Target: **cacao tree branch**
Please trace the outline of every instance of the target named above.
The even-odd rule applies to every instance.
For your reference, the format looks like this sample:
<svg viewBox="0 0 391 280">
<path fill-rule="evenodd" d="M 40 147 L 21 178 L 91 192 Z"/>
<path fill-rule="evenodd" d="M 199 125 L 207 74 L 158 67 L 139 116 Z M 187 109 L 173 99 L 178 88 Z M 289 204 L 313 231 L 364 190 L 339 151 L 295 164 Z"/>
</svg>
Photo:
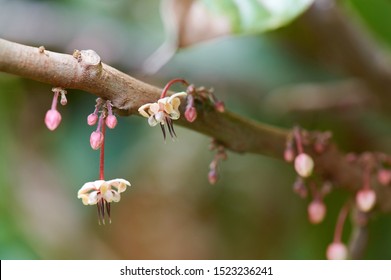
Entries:
<svg viewBox="0 0 391 280">
<path fill-rule="evenodd" d="M 75 51 L 73 55 L 62 54 L 35 47 L 31 47 L 0 39 L 0 71 L 16 75 L 68 89 L 79 89 L 111 101 L 121 115 L 137 114 L 137 108 L 146 103 L 155 102 L 161 94 L 161 89 L 142 82 L 112 67 L 101 62 L 100 57 L 93 50 Z M 198 115 L 196 122 L 190 123 L 181 118 L 176 123 L 214 138 L 230 150 L 241 153 L 254 153 L 282 159 L 285 148 L 286 140 L 291 131 L 260 123 L 237 115 L 227 111 L 222 113 L 214 110 L 202 110 Z M 314 156 L 316 172 L 321 177 L 334 182 L 335 186 L 354 192 L 361 188 L 362 170 L 345 160 L 345 154 L 339 150 L 335 144 L 330 143 L 324 153 L 318 154 L 309 146 L 306 152 Z M 378 206 L 381 211 L 391 211 L 391 192 L 383 188 L 379 192 Z"/>
<path fill-rule="evenodd" d="M 138 114 L 137 110 L 143 104 L 156 101 L 161 93 L 161 89 L 142 82 L 101 62 L 98 54 L 91 50 L 83 51 L 77 51 L 72 55 L 62 54 L 34 47 L 27 46 L 0 39 L 0 71 L 6 72 L 27 78 L 65 88 L 82 90 L 111 101 L 114 107 L 119 109 L 118 113 L 122 115 Z M 229 112 L 220 113 L 212 111 L 201 112 L 195 122 L 191 124 L 182 120 L 178 121 L 179 124 L 217 139 L 230 149 L 236 152 L 249 152 L 263 154 L 276 157 L 282 157 L 285 141 L 288 131 L 251 121 Z"/>
</svg>

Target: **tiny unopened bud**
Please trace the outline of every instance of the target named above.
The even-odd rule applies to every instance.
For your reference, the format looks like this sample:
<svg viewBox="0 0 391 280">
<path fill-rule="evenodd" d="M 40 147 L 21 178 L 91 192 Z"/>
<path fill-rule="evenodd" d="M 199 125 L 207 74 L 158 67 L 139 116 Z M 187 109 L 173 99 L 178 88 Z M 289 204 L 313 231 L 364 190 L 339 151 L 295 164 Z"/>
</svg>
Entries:
<svg viewBox="0 0 391 280">
<path fill-rule="evenodd" d="M 389 185 L 391 182 L 391 170 L 387 169 L 380 169 L 377 174 L 377 178 L 380 184 L 384 185 L 385 186 Z"/>
<path fill-rule="evenodd" d="M 326 254 L 328 260 L 343 260 L 347 259 L 348 253 L 347 247 L 342 243 L 340 242 L 333 242 L 328 246 Z"/>
<path fill-rule="evenodd" d="M 295 153 L 294 149 L 290 146 L 289 146 L 285 149 L 284 154 L 284 160 L 287 162 L 291 162 L 293 161 L 295 157 Z"/>
<path fill-rule="evenodd" d="M 102 146 L 104 138 L 103 133 L 99 131 L 93 131 L 90 137 L 90 144 L 92 148 L 92 149 L 96 150 L 100 148 Z"/>
<path fill-rule="evenodd" d="M 376 201 L 376 193 L 371 189 L 362 189 L 358 191 L 356 195 L 356 202 L 358 207 L 361 211 L 366 212 L 370 211 L 374 206 Z"/>
<path fill-rule="evenodd" d="M 219 112 L 221 112 L 221 113 L 225 111 L 225 106 L 224 102 L 220 101 L 217 101 L 214 105 L 215 109 Z"/>
<path fill-rule="evenodd" d="M 319 154 L 321 154 L 325 151 L 326 147 L 325 143 L 321 141 L 316 141 L 314 145 L 314 150 Z"/>
<path fill-rule="evenodd" d="M 352 163 L 356 161 L 357 161 L 358 158 L 356 154 L 352 153 L 348 153 L 345 158 L 346 158 L 347 162 Z"/>
<path fill-rule="evenodd" d="M 300 176 L 305 178 L 310 176 L 312 173 L 314 167 L 314 163 L 312 158 L 307 154 L 303 153 L 300 153 L 295 159 L 294 165 L 296 171 Z"/>
<path fill-rule="evenodd" d="M 313 200 L 309 205 L 307 210 L 308 212 L 308 217 L 310 222 L 314 224 L 318 224 L 322 222 L 323 221 L 326 214 L 326 207 L 324 203 L 322 201 L 318 200 Z"/>
<path fill-rule="evenodd" d="M 216 183 L 218 179 L 218 175 L 216 169 L 211 169 L 208 174 L 208 179 L 209 183 L 213 185 L 216 184 Z"/>
<path fill-rule="evenodd" d="M 118 121 L 117 120 L 116 116 L 112 115 L 108 115 L 105 121 L 105 122 L 108 128 L 109 127 L 110 129 L 114 129 L 116 126 Z"/>
<path fill-rule="evenodd" d="M 305 183 L 302 177 L 298 176 L 294 184 L 293 185 L 293 191 L 298 194 L 301 198 L 303 198 L 307 197 L 308 193 L 308 191 L 306 187 Z"/>
<path fill-rule="evenodd" d="M 197 112 L 195 108 L 196 107 L 188 107 L 187 109 L 186 107 L 185 113 L 185 117 L 188 122 L 194 122 L 196 120 L 197 116 Z"/>
<path fill-rule="evenodd" d="M 88 125 L 90 125 L 91 126 L 96 124 L 98 120 L 98 115 L 94 113 L 90 113 L 92 114 L 88 115 L 87 120 Z"/>
<path fill-rule="evenodd" d="M 60 101 L 61 105 L 65 106 L 67 104 L 67 100 L 66 95 L 64 92 L 61 92 L 61 97 Z"/>
<path fill-rule="evenodd" d="M 332 183 L 330 181 L 327 181 L 323 182 L 321 189 L 321 194 L 324 196 L 328 194 L 332 191 L 333 187 Z"/>
<path fill-rule="evenodd" d="M 61 121 L 61 114 L 56 110 L 54 109 L 50 109 L 52 110 L 48 110 L 45 116 L 45 123 L 49 130 L 53 131 L 54 130 L 58 127 Z"/>
<path fill-rule="evenodd" d="M 221 150 L 223 151 L 219 151 L 216 155 L 216 158 L 223 160 L 227 160 L 228 156 L 226 152 L 224 151 L 226 150 Z"/>
</svg>

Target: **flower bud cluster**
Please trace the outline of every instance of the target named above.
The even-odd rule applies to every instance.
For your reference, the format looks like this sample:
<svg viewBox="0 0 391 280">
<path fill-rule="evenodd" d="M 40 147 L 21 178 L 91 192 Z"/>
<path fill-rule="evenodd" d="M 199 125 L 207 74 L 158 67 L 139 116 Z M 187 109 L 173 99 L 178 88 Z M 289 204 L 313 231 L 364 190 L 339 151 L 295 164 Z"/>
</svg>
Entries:
<svg viewBox="0 0 391 280">
<path fill-rule="evenodd" d="M 104 138 L 103 127 L 105 125 L 111 129 L 115 128 L 118 122 L 116 117 L 112 111 L 112 105 L 109 100 L 105 101 L 99 97 L 96 101 L 95 109 L 94 112 L 87 116 L 87 124 L 91 126 L 97 124 L 96 130 L 91 133 L 90 140 L 90 144 L 92 149 L 97 150 L 102 146 L 104 142 Z"/>
<path fill-rule="evenodd" d="M 284 160 L 289 163 L 293 162 L 295 170 L 299 176 L 303 178 L 307 178 L 311 176 L 313 172 L 314 168 L 314 161 L 310 155 L 304 151 L 304 144 L 308 142 L 308 136 L 306 132 L 297 127 L 296 126 L 293 130 L 292 134 L 289 135 L 286 142 L 286 146 L 284 152 Z"/>
<path fill-rule="evenodd" d="M 376 205 L 377 197 L 374 186 L 376 186 L 376 180 L 378 183 L 377 187 L 382 187 L 390 185 L 391 180 L 391 171 L 390 169 L 391 161 L 389 157 L 382 154 L 372 153 L 366 152 L 360 155 L 349 154 L 346 159 L 350 164 L 358 165 L 362 170 L 362 185 L 360 189 L 356 192 L 355 198 L 355 202 L 358 209 L 364 213 L 372 211 Z"/>
<path fill-rule="evenodd" d="M 310 154 L 321 154 L 327 150 L 328 141 L 332 134 L 328 132 L 323 133 L 317 132 L 310 134 L 296 126 L 287 139 L 283 157 L 286 162 L 292 163 L 297 174 L 297 178 L 293 186 L 293 191 L 298 194 L 301 198 L 305 198 L 309 195 L 311 196 L 311 200 L 307 207 L 308 220 L 313 224 L 319 224 L 325 219 L 327 208 L 324 202 L 324 198 L 331 190 L 331 182 L 319 180 L 319 176 L 314 176 L 315 162 Z"/>
</svg>

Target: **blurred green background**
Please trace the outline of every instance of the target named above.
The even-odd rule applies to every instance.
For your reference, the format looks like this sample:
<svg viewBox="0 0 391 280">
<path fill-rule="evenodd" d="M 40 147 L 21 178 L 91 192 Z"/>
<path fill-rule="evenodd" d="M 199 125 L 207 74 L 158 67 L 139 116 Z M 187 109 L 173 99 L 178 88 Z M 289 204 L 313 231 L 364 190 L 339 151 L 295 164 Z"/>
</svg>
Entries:
<svg viewBox="0 0 391 280">
<path fill-rule="evenodd" d="M 337 214 L 347 195 L 342 191 L 333 193 L 325 199 L 328 209 L 325 221 L 319 225 L 309 224 L 306 209 L 309 201 L 299 198 L 292 190 L 295 174 L 292 167 L 279 160 L 256 155 L 228 153 L 228 159 L 220 167 L 221 180 L 212 187 L 207 180 L 208 166 L 214 155 L 208 150 L 209 138 L 177 126 L 178 140 L 163 142 L 160 128 L 150 128 L 145 119 L 136 116 L 120 118 L 116 129 L 108 131 L 106 139 L 106 179 L 125 178 L 133 185 L 121 196 L 121 202 L 112 205 L 112 225 L 98 226 L 96 207 L 85 207 L 77 197 L 77 191 L 84 183 L 98 179 L 99 153 L 89 147 L 89 136 L 93 129 L 86 124 L 86 117 L 94 110 L 95 96 L 74 90 L 68 92 L 68 105 L 59 109 L 64 120 L 55 132 L 50 132 L 42 122 L 52 100 L 51 86 L 0 72 L 0 259 L 324 259 L 326 247 L 332 240 Z M 316 38 L 317 27 L 311 25 L 312 8 L 288 26 L 263 34 L 241 35 L 205 42 L 179 50 L 169 62 L 155 75 L 146 76 L 141 71 L 142 64 L 164 40 L 165 36 L 159 11 L 159 0 L 78 0 L 42 1 L 0 0 L 0 38 L 34 46 L 44 45 L 48 50 L 70 53 L 75 49 L 93 49 L 101 56 L 102 61 L 140 79 L 161 87 L 171 78 L 182 77 L 195 84 L 214 88 L 218 98 L 224 100 L 228 109 L 255 120 L 290 129 L 295 123 L 312 130 L 331 130 L 338 145 L 347 152 L 358 152 L 370 149 L 391 152 L 390 113 L 370 98 L 371 90 L 356 83 L 365 83 L 365 75 L 358 75 Z M 363 36 L 371 38 L 383 52 L 389 55 L 391 44 L 391 1 L 350 0 L 337 2 L 347 21 L 357 26 Z M 371 221 L 368 247 L 364 259 L 391 259 L 391 221 L 388 214 L 376 214 Z M 345 226 L 344 241 L 350 236 L 349 223 Z M 316 1 L 320 6 L 329 1 Z"/>
</svg>

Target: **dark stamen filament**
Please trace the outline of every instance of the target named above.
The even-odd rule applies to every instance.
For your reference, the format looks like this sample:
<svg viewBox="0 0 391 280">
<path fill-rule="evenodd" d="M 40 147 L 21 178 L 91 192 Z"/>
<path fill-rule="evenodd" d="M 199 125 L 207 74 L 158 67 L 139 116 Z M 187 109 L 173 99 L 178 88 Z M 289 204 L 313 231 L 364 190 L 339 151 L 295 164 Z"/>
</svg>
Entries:
<svg viewBox="0 0 391 280">
<path fill-rule="evenodd" d="M 166 138 L 166 131 L 164 125 L 160 123 L 160 126 L 163 134 L 164 140 L 165 142 Z"/>
</svg>

